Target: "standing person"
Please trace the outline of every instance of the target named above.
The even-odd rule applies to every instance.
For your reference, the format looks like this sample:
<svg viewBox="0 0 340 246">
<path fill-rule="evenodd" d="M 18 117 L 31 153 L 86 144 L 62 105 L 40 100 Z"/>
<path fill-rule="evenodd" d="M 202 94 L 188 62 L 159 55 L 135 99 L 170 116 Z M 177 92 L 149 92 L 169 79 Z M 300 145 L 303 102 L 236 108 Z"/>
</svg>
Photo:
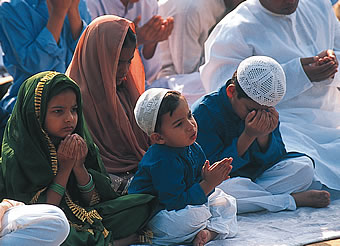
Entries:
<svg viewBox="0 0 340 246">
<path fill-rule="evenodd" d="M 60 72 L 65 72 L 67 67 L 70 62 L 79 37 L 82 31 L 90 20 L 90 16 L 87 10 L 86 3 L 82 0 L 0 0 L 0 41 L 4 54 L 4 64 L 8 72 L 13 78 L 13 84 L 10 88 L 7 94 L 0 102 L 0 131 L 1 139 L 8 118 L 14 106 L 19 88 L 24 81 L 32 75 L 42 71 L 53 70 Z"/>
<path fill-rule="evenodd" d="M 26 205 L 24 203 L 8 199 L 4 199 L 0 204 L 0 245 L 5 246 L 19 245 L 32 246 L 40 245 L 43 246 L 58 246 L 66 239 L 69 233 L 69 224 L 65 215 L 61 209 L 55 206 L 46 204 Z"/>
<path fill-rule="evenodd" d="M 172 31 L 174 23 L 172 17 L 164 18 L 158 15 L 158 4 L 157 0 L 86 0 L 93 19 L 99 16 L 106 15 L 116 15 L 125 18 L 134 22 L 136 26 L 137 39 L 140 52 L 145 70 L 145 79 L 149 85 L 155 78 L 160 69 L 161 63 L 160 57 L 157 51 L 158 43 L 168 38 Z"/>
<path fill-rule="evenodd" d="M 206 93 L 200 79 L 198 69 L 205 62 L 204 51 L 204 44 L 210 33 L 214 27 L 222 18 L 244 0 L 188 0 L 184 1 L 180 0 L 161 0 L 159 3 L 159 13 L 164 18 L 171 16 L 174 18 L 174 30 L 168 39 L 160 43 L 158 50 L 160 54 L 162 65 L 161 69 L 157 76 L 158 80 L 154 81 L 151 87 L 163 87 L 180 91 L 187 99 L 189 104 L 191 104 L 200 97 Z"/>
<path fill-rule="evenodd" d="M 226 82 L 217 92 L 213 92 L 197 101 L 192 108 L 200 130 L 197 138 L 208 158 L 212 162 L 229 156 L 233 157 L 233 169 L 231 173 L 231 179 L 221 184 L 219 188 L 226 190 L 237 199 L 238 213 L 253 212 L 265 209 L 274 212 L 285 210 L 295 210 L 298 206 L 325 207 L 330 203 L 330 195 L 327 191 L 307 190 L 311 184 L 314 176 L 313 161 L 304 154 L 295 152 L 287 152 L 279 130 L 279 115 L 274 107 L 284 96 L 286 89 L 286 80 L 284 72 L 280 64 L 270 57 L 260 56 L 253 56 L 242 61 L 231 79 Z"/>
<path fill-rule="evenodd" d="M 150 221 L 149 226 L 154 233 L 153 244 L 164 245 L 187 243 L 191 243 L 195 246 L 201 246 L 214 239 L 223 239 L 234 236 L 237 232 L 236 211 L 235 199 L 215 187 L 228 178 L 231 170 L 232 158 L 226 158 L 211 165 L 207 161 L 204 153 L 199 145 L 195 142 L 197 134 L 197 125 L 192 115 L 185 98 L 178 92 L 160 88 L 152 88 L 143 93 L 137 102 L 135 109 L 135 117 L 140 127 L 148 134 L 155 144 L 150 147 L 139 164 L 139 168 L 129 188 L 129 193 L 143 193 L 155 195 L 159 199 L 161 211 Z"/>
<path fill-rule="evenodd" d="M 211 92 L 221 87 L 226 77 L 231 77 L 241 61 L 249 56 L 262 55 L 272 57 L 282 65 L 287 78 L 287 91 L 285 97 L 276 107 L 280 115 L 280 131 L 288 151 L 297 151 L 305 153 L 315 160 L 316 179 L 330 188 L 340 190 L 340 168 L 338 164 L 340 143 L 340 93 L 338 89 L 340 82 L 337 57 L 340 53 L 340 24 L 335 15 L 329 0 L 247 0 L 236 9 L 225 17 L 216 27 L 209 37 L 205 45 L 206 62 L 201 68 L 201 77 L 206 90 Z"/>
<path fill-rule="evenodd" d="M 137 168 L 139 162 L 149 146 L 149 137 L 138 127 L 133 114 L 133 109 L 138 98 L 143 91 L 145 82 L 143 66 L 136 45 L 136 37 L 133 23 L 121 17 L 111 15 L 107 15 L 95 19 L 86 29 L 80 39 L 72 61 L 66 73 L 77 82 L 82 92 L 84 103 L 84 114 L 95 143 L 98 147 L 105 166 L 113 182 L 116 192 L 126 193 L 130 181 Z"/>
<path fill-rule="evenodd" d="M 120 196 L 112 190 L 110 182 L 97 149 L 87 129 L 82 112 L 82 102 L 80 90 L 76 83 L 65 75 L 54 72 L 42 72 L 26 80 L 19 91 L 17 102 L 7 125 L 4 137 L 2 150 L 1 179 L 3 189 L 1 195 L 27 203 L 48 203 L 62 208 L 71 226 L 70 233 L 63 245 L 120 245 L 128 245 L 132 243 L 140 243 L 137 235 L 147 221 L 151 214 L 154 206 L 154 197 L 149 195 Z"/>
</svg>

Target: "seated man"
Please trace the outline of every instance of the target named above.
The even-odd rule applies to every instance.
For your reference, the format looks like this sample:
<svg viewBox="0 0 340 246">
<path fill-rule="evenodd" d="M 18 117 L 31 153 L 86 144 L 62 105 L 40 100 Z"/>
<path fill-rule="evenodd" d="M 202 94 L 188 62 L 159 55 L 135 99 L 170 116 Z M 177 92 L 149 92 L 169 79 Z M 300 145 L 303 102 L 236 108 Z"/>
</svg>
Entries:
<svg viewBox="0 0 340 246">
<path fill-rule="evenodd" d="M 232 179 L 223 182 L 219 187 L 223 190 L 237 199 L 238 212 L 252 212 L 264 209 L 274 212 L 284 210 L 295 210 L 297 206 L 326 207 L 330 201 L 330 195 L 327 191 L 307 190 L 313 181 L 314 173 L 312 160 L 302 153 L 292 152 L 287 153 L 279 130 L 279 116 L 274 107 L 285 95 L 286 83 L 284 72 L 281 66 L 273 58 L 262 56 L 253 56 L 242 61 L 231 79 L 216 92 L 211 93 L 197 101 L 193 106 L 193 113 L 197 121 L 199 130 L 197 140 L 202 147 L 210 162 L 231 156 L 233 160 L 233 168 L 231 174 Z"/>
</svg>

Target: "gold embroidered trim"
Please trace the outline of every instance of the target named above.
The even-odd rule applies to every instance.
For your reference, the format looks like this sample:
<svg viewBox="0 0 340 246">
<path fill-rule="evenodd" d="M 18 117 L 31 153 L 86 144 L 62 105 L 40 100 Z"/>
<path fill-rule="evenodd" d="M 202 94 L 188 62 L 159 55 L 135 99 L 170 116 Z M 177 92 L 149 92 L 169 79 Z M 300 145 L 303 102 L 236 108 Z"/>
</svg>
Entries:
<svg viewBox="0 0 340 246">
<path fill-rule="evenodd" d="M 94 189 L 94 191 L 91 197 L 90 204 L 88 205 L 92 206 L 98 204 L 100 201 L 100 197 L 98 192 Z"/>
<path fill-rule="evenodd" d="M 66 190 L 65 195 L 65 200 L 68 206 L 76 217 L 83 222 L 86 220 L 88 223 L 92 224 L 94 223 L 93 219 L 103 220 L 102 219 L 102 218 L 96 210 L 94 210 L 94 209 L 88 212 L 83 208 L 76 204 L 71 200 L 70 196 Z"/>
</svg>

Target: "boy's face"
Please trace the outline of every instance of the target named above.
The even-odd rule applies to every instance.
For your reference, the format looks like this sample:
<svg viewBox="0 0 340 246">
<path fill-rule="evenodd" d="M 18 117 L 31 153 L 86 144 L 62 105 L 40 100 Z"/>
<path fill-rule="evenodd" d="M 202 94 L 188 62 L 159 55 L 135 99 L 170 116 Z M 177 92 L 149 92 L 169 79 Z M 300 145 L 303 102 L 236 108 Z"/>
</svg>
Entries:
<svg viewBox="0 0 340 246">
<path fill-rule="evenodd" d="M 197 124 L 191 112 L 185 99 L 182 96 L 178 106 L 170 117 L 170 112 L 162 116 L 161 135 L 164 144 L 173 147 L 183 147 L 192 145 L 195 141 L 197 137 Z"/>
<path fill-rule="evenodd" d="M 45 121 L 44 127 L 47 132 L 51 137 L 64 138 L 68 135 L 72 134 L 75 129 L 77 125 L 78 118 L 77 107 L 77 99 L 75 94 L 70 88 L 53 97 L 48 103 L 47 111 Z"/>
<path fill-rule="evenodd" d="M 227 94 L 231 103 L 233 109 L 240 119 L 244 120 L 249 113 L 254 110 L 256 111 L 260 109 L 264 109 L 265 110 L 269 108 L 268 106 L 263 106 L 250 99 L 246 98 L 238 98 L 237 95 L 238 95 L 234 85 L 229 85 L 227 88 Z"/>
</svg>

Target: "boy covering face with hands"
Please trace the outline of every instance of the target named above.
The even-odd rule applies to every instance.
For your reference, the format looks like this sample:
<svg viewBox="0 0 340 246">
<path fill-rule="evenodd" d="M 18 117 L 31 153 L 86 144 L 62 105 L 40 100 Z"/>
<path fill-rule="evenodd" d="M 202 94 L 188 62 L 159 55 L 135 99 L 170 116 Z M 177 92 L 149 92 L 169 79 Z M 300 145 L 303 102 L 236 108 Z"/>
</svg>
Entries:
<svg viewBox="0 0 340 246">
<path fill-rule="evenodd" d="M 295 210 L 297 206 L 326 207 L 329 203 L 329 193 L 325 191 L 307 190 L 314 178 L 313 161 L 303 153 L 291 152 L 287 153 L 279 129 L 279 116 L 274 107 L 285 95 L 286 87 L 286 79 L 282 67 L 273 58 L 262 56 L 253 56 L 242 61 L 233 76 L 217 91 L 207 95 L 199 100 L 192 106 L 194 114 L 200 129 L 197 140 L 211 162 L 229 156 L 233 157 L 233 169 L 231 173 L 231 179 L 222 183 L 219 187 L 236 197 L 239 213 L 259 211 L 265 209 L 270 211 Z"/>
<path fill-rule="evenodd" d="M 196 122 L 192 115 L 185 98 L 179 92 L 158 88 L 153 88 L 144 92 L 138 100 L 135 109 L 135 115 L 137 123 L 150 137 L 154 144 L 150 147 L 139 164 L 138 170 L 129 188 L 129 193 L 143 193 L 156 195 L 160 202 L 160 210 L 150 222 L 149 227 L 154 232 L 153 244 L 165 245 L 191 242 L 195 245 L 203 245 L 213 239 L 222 239 L 236 235 L 237 229 L 235 199 L 215 187 L 228 178 L 231 170 L 232 158 L 225 158 L 210 165 L 205 156 L 200 146 L 195 142 L 198 130 Z"/>
</svg>

